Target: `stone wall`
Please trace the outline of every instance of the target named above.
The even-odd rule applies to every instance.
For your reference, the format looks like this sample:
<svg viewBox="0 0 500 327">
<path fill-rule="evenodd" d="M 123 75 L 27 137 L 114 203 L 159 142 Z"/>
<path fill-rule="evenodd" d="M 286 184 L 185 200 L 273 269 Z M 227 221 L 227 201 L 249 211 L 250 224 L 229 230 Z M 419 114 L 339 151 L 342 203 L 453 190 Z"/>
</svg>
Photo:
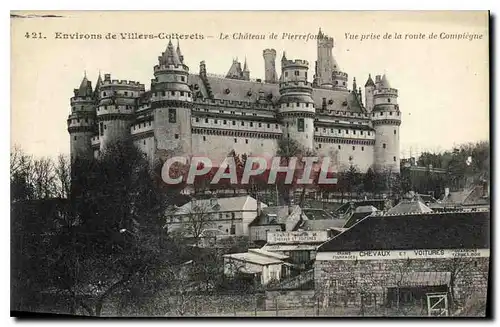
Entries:
<svg viewBox="0 0 500 327">
<path fill-rule="evenodd" d="M 316 294 L 315 290 L 295 290 L 291 291 L 266 291 L 265 306 L 265 310 L 276 310 L 276 305 L 278 305 L 278 310 L 293 309 L 305 307 L 313 307 L 317 301 Z"/>
<path fill-rule="evenodd" d="M 450 286 L 448 290 L 459 306 L 472 296 L 486 296 L 488 284 L 489 257 L 483 257 L 479 258 L 440 258 L 389 260 L 349 260 L 315 261 L 315 289 L 322 293 L 324 305 L 328 306 L 334 304 L 329 302 L 336 301 L 335 305 L 352 306 L 360 305 L 363 294 L 370 297 L 369 303 L 385 304 L 388 288 L 396 288 L 399 281 L 414 272 L 451 272 Z"/>
</svg>

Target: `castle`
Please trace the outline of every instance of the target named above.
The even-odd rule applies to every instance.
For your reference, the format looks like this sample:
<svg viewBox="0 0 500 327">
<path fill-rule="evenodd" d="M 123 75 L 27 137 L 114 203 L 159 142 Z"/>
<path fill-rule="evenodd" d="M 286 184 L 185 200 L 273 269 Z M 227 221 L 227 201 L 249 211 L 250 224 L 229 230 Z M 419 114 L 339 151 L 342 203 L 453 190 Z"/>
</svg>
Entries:
<svg viewBox="0 0 500 327">
<path fill-rule="evenodd" d="M 265 79 L 251 79 L 248 64 L 234 60 L 226 76 L 209 75 L 205 61 L 200 62 L 198 73 L 190 73 L 178 43 L 176 49 L 170 41 L 158 60 L 149 91 L 140 82 L 111 79 L 111 74 L 99 75 L 95 89 L 85 76 L 71 99 L 71 113 L 67 121 L 71 147 L 71 158 L 98 156 L 111 142 L 130 137 L 152 163 L 160 153 L 201 155 L 220 160 L 233 150 L 238 154 L 257 155 L 275 155 L 279 138 L 286 137 L 294 139 L 306 149 L 314 150 L 318 155 L 332 157 L 340 169 L 354 165 L 363 173 L 371 167 L 378 171 L 385 170 L 399 172 L 399 127 L 401 123 L 401 113 L 397 104 L 398 90 L 391 87 L 386 76 L 376 75 L 375 82 L 369 75 L 364 88 L 364 102 L 361 89 L 353 78 L 352 88 L 348 88 L 348 74 L 341 69 L 333 56 L 334 40 L 322 33 L 320 28 L 317 40 L 317 57 L 314 75 L 310 83 L 308 60 L 289 60 L 283 52 L 279 77 L 276 68 L 276 50 L 264 49 Z"/>
</svg>

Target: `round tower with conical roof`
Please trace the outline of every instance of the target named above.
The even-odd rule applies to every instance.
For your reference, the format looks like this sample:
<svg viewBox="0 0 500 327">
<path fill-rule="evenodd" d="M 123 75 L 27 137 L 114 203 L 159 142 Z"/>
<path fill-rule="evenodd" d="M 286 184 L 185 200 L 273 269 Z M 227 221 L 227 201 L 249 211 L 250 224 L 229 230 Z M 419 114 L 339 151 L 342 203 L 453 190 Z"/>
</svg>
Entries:
<svg viewBox="0 0 500 327">
<path fill-rule="evenodd" d="M 391 87 L 386 76 L 384 74 L 382 78 L 377 77 L 376 87 L 373 91 L 373 100 L 372 121 L 375 132 L 374 159 L 374 167 L 376 171 L 389 171 L 396 173 L 400 173 L 400 161 L 399 146 L 400 142 L 399 127 L 401 123 L 401 113 L 397 104 L 398 90 Z"/>
<path fill-rule="evenodd" d="M 70 135 L 70 150 L 71 162 L 79 158 L 88 159 L 92 158 L 92 154 L 91 141 L 92 137 L 95 132 L 96 108 L 95 97 L 91 82 L 87 78 L 86 73 L 78 89 L 74 89 L 74 95 L 70 100 L 71 108 L 71 112 L 67 120 L 68 131 Z"/>
<path fill-rule="evenodd" d="M 296 140 L 305 150 L 312 150 L 314 142 L 314 127 L 315 111 L 314 102 L 312 98 L 312 83 L 308 82 L 308 77 L 309 63 L 304 60 L 287 60 L 285 54 L 283 54 L 282 63 L 282 73 L 280 79 L 279 87 L 280 97 L 278 105 L 278 113 L 281 121 L 283 132 L 283 136 Z"/>
<path fill-rule="evenodd" d="M 154 135 L 156 142 L 156 147 L 157 151 L 167 151 L 167 153 L 178 155 L 185 155 L 191 153 L 191 123 L 192 93 L 188 85 L 189 68 L 184 63 L 184 59 L 181 54 L 180 46 L 175 51 L 171 41 L 169 41 L 167 48 L 158 59 L 158 64 L 154 66 L 154 78 L 151 84 L 151 107 L 153 111 L 154 119 Z"/>
</svg>

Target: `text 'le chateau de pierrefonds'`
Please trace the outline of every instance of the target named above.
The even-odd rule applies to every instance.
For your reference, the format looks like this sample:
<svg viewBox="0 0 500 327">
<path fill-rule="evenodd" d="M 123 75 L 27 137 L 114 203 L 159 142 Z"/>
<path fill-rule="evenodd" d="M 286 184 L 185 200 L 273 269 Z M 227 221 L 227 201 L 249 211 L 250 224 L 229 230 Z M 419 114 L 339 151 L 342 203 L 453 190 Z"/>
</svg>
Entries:
<svg viewBox="0 0 500 327">
<path fill-rule="evenodd" d="M 95 89 L 85 76 L 71 99 L 71 113 L 67 121 L 71 142 L 71 157 L 95 157 L 111 143 L 130 137 L 152 162 L 161 154 L 206 156 L 214 160 L 221 160 L 233 150 L 239 154 L 272 156 L 276 154 L 278 139 L 285 137 L 294 139 L 306 149 L 314 150 L 319 156 L 329 156 L 338 168 L 356 165 L 361 172 L 369 169 L 399 171 L 399 127 L 401 123 L 401 113 L 397 104 L 398 90 L 391 87 L 386 76 L 376 75 L 374 81 L 369 74 L 365 84 L 363 100 L 361 87 L 357 88 L 355 77 L 348 88 L 348 74 L 341 69 L 333 56 L 334 40 L 319 30 L 315 73 L 310 83 L 309 61 L 299 59 L 289 60 L 284 51 L 281 60 L 281 75 L 276 72 L 276 50 L 263 49 L 265 79 L 251 79 L 248 64 L 233 60 L 226 77 L 209 74 L 205 62 L 200 62 L 198 74 L 190 73 L 178 43 L 176 49 L 170 40 L 167 48 L 158 58 L 158 64 L 153 67 L 154 76 L 149 91 L 140 82 L 112 79 L 110 74 L 99 75 Z"/>
</svg>

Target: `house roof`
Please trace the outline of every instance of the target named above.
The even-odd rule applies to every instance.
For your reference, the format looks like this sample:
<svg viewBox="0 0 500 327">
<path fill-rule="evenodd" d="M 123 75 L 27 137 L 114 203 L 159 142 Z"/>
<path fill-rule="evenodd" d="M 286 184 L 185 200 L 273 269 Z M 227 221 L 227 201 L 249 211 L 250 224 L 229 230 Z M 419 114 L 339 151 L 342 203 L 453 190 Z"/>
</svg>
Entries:
<svg viewBox="0 0 500 327">
<path fill-rule="evenodd" d="M 262 213 L 253 220 L 248 226 L 273 225 L 285 225 L 285 231 L 293 231 L 302 218 L 302 220 L 309 220 L 305 214 L 301 214 L 302 209 L 297 205 L 292 206 L 292 207 L 292 212 L 293 213 L 289 214 L 289 206 L 275 206 L 262 208 Z"/>
<path fill-rule="evenodd" d="M 309 220 L 327 220 L 334 219 L 334 217 L 325 210 L 323 209 L 308 208 L 304 208 L 303 211 L 307 216 Z"/>
<path fill-rule="evenodd" d="M 246 252 L 244 253 L 239 253 L 227 254 L 223 255 L 223 257 L 256 264 L 264 266 L 267 265 L 275 264 L 279 264 L 283 263 L 283 261 L 279 259 L 268 256 L 265 256 L 257 253 L 251 252 Z"/>
<path fill-rule="evenodd" d="M 349 228 L 351 227 L 360 221 L 364 219 L 369 216 L 373 215 L 373 212 L 355 212 L 351 214 L 344 225 L 343 228 Z"/>
<path fill-rule="evenodd" d="M 280 97 L 279 88 L 279 84 L 259 82 L 255 80 L 243 80 L 231 79 L 213 74 L 207 74 L 207 79 L 214 97 L 216 99 L 238 101 L 256 103 L 259 99 L 259 92 L 262 91 L 271 104 L 275 104 Z M 312 93 L 312 97 L 316 108 L 322 108 L 323 98 L 326 98 L 327 106 L 326 110 L 361 112 L 362 110 L 358 102 L 355 98 L 354 94 L 344 91 L 314 88 Z M 208 98 L 208 90 L 198 74 L 189 74 L 189 84 L 198 85 L 198 89 L 205 98 Z M 329 103 L 332 99 L 332 104 Z"/>
<path fill-rule="evenodd" d="M 236 197 L 207 199 L 203 199 L 191 201 L 180 207 L 175 211 L 175 215 L 184 214 L 188 214 L 197 207 L 202 208 L 208 212 L 229 212 L 234 211 L 255 210 L 255 208 L 250 208 L 249 204 L 253 202 L 256 203 L 255 199 L 249 196 L 240 196 Z M 266 206 L 266 205 L 262 203 L 262 206 Z"/>
<path fill-rule="evenodd" d="M 343 233 L 322 244 L 318 251 L 351 251 L 374 250 L 398 250 L 427 249 L 490 248 L 490 211 L 485 212 L 461 212 L 427 213 L 407 215 L 377 216 L 371 216 L 362 220 Z"/>
<path fill-rule="evenodd" d="M 331 229 L 336 228 L 341 228 L 345 225 L 346 221 L 347 220 L 341 219 L 322 219 L 320 220 L 309 220 L 305 221 L 303 229 L 307 231 L 318 231 Z"/>
<path fill-rule="evenodd" d="M 395 206 L 389 209 L 386 214 L 400 214 L 421 213 L 428 213 L 433 211 L 430 208 L 420 201 L 411 200 L 402 200 Z"/>
</svg>

